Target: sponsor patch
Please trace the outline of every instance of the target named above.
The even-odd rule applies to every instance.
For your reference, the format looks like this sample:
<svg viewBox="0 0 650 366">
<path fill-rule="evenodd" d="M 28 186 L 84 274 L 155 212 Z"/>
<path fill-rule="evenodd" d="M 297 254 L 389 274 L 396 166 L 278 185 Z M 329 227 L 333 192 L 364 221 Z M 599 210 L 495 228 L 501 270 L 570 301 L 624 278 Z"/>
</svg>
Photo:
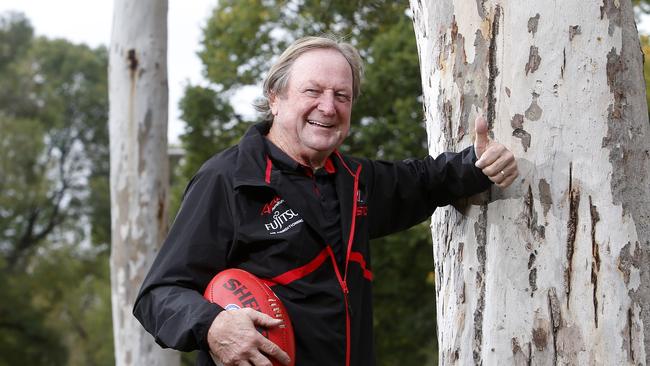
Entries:
<svg viewBox="0 0 650 366">
<path fill-rule="evenodd" d="M 299 215 L 291 209 L 287 209 L 283 211 L 274 211 L 271 222 L 264 224 L 265 228 L 269 234 L 274 235 L 283 233 L 303 222 Z"/>
<path fill-rule="evenodd" d="M 268 216 L 269 220 L 264 225 L 267 232 L 271 235 L 275 235 L 284 233 L 303 222 L 303 220 L 298 213 L 287 207 L 284 200 L 280 197 L 276 196 L 269 202 L 263 206 L 261 213 L 262 216 Z"/>
</svg>

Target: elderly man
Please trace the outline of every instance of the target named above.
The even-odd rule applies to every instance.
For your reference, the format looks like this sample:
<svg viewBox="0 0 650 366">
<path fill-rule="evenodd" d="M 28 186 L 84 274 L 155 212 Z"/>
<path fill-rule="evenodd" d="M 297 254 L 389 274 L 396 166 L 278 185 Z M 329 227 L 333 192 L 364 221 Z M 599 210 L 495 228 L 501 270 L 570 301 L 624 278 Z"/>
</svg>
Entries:
<svg viewBox="0 0 650 366">
<path fill-rule="evenodd" d="M 211 365 L 214 361 L 228 365 L 271 365 L 271 359 L 288 365 L 288 355 L 256 331 L 255 327 L 275 327 L 280 321 L 250 309 L 227 310 L 206 301 L 201 294 L 213 275 L 226 268 L 241 268 L 275 284 L 272 288 L 287 308 L 294 327 L 297 365 L 374 365 L 372 326 L 370 239 L 401 231 L 427 219 L 435 209 L 459 198 L 486 190 L 493 182 L 500 187 L 511 185 L 518 173 L 514 155 L 502 145 L 488 139 L 486 123 L 482 118 L 477 119 L 475 144 L 458 153 L 445 153 L 435 158 L 389 162 L 348 157 L 336 151 L 349 133 L 352 106 L 360 92 L 362 62 L 356 50 L 350 45 L 330 38 L 308 37 L 297 41 L 286 50 L 271 69 L 264 83 L 265 101 L 258 107 L 264 114 L 264 121 L 250 129 L 238 145 L 219 153 L 207 161 L 188 185 L 180 211 L 158 256 L 143 284 L 133 312 L 160 345 L 186 351 L 200 349 L 197 365 Z"/>
</svg>

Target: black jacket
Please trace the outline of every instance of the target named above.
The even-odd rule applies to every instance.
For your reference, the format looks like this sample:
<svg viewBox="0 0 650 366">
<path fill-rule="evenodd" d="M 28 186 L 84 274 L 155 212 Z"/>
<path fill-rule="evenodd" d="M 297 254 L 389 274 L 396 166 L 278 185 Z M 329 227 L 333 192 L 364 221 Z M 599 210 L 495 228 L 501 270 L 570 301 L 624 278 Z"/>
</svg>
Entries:
<svg viewBox="0 0 650 366">
<path fill-rule="evenodd" d="M 296 175 L 278 169 L 267 155 L 263 139 L 269 128 L 269 124 L 258 124 L 250 129 L 238 145 L 221 152 L 207 161 L 188 185 L 181 208 L 161 249 L 141 288 L 134 307 L 134 314 L 161 346 L 185 351 L 200 349 L 197 365 L 212 365 L 206 340 L 207 330 L 221 308 L 204 300 L 202 294 L 210 279 L 221 270 L 231 267 L 241 268 L 275 284 L 272 288 L 286 306 L 294 326 L 297 365 L 374 365 L 371 283 L 372 279 L 369 240 L 406 229 L 429 218 L 436 207 L 446 205 L 455 199 L 485 190 L 491 183 L 474 164 L 476 158 L 471 146 L 460 153 L 445 153 L 436 158 L 391 162 L 351 158 L 335 152 L 331 160 L 336 170 L 336 190 L 340 203 L 345 262 L 338 266 L 319 224 L 319 213 L 308 209 L 304 199 L 293 188 Z"/>
</svg>

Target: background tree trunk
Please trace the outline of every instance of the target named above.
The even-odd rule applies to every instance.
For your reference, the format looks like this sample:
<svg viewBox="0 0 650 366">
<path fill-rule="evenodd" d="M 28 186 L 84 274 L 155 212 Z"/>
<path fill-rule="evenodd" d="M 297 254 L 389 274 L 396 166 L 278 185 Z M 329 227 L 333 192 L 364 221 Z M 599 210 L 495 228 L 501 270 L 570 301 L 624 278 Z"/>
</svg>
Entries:
<svg viewBox="0 0 650 366">
<path fill-rule="evenodd" d="M 518 0 L 411 0 L 421 65 L 430 153 L 463 148 L 473 142 L 473 122 L 478 113 L 487 116 L 494 138 L 510 147 L 518 158 L 521 176 L 508 190 L 493 189 L 488 194 L 437 212 L 432 219 L 435 263 L 440 364 L 531 365 L 601 365 L 648 364 L 650 329 L 649 297 L 650 197 L 650 137 L 639 41 L 629 0 L 580 1 Z"/>
<path fill-rule="evenodd" d="M 113 322 L 116 365 L 178 365 L 180 361 L 178 353 L 162 349 L 154 343 L 153 337 L 147 333 L 132 315 L 132 307 L 140 285 L 167 231 L 168 172 L 167 145 L 168 95 L 167 80 L 167 12 L 168 4 L 166 0 L 115 0 L 113 26 L 109 59 L 109 117 L 111 168 L 111 201 L 112 233 L 111 272 Z"/>
</svg>

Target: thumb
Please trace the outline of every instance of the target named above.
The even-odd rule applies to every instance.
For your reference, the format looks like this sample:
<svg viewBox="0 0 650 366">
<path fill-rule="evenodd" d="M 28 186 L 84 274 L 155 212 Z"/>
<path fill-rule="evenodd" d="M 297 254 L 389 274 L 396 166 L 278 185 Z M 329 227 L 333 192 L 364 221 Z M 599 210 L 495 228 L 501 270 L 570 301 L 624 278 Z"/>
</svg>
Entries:
<svg viewBox="0 0 650 366">
<path fill-rule="evenodd" d="M 475 136 L 474 147 L 477 158 L 480 158 L 481 156 L 486 150 L 489 143 L 488 130 L 487 122 L 483 116 L 478 116 L 475 121 Z"/>
</svg>

